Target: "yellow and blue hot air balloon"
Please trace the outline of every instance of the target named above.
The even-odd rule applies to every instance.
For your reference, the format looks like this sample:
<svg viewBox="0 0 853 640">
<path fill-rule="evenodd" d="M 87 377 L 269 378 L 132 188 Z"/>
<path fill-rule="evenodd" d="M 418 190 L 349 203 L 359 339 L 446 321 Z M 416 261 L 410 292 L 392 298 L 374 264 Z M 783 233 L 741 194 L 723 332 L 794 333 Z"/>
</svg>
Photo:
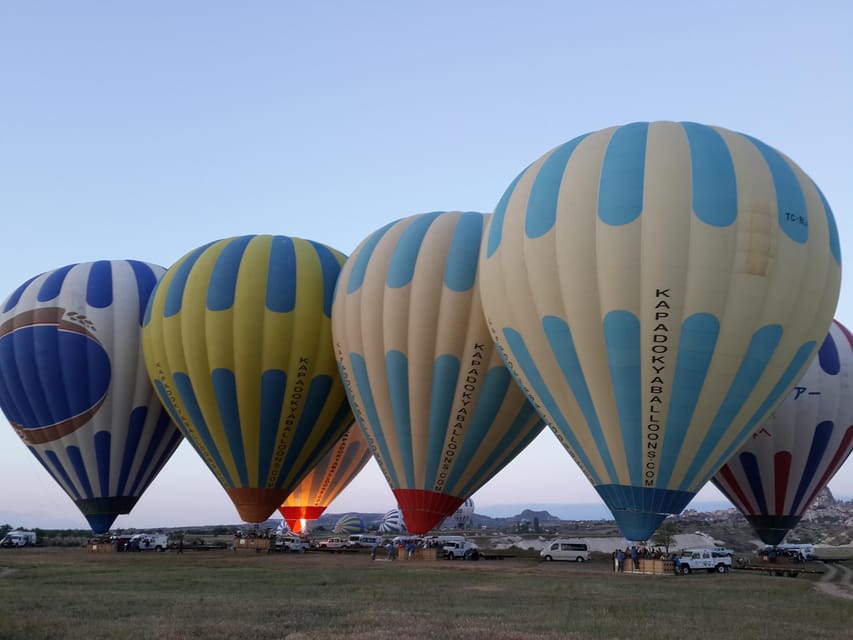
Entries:
<svg viewBox="0 0 853 640">
<path fill-rule="evenodd" d="M 785 396 L 822 341 L 837 303 L 840 284 L 840 244 L 831 210 L 816 185 L 789 158 L 754 138 L 720 128 L 691 123 L 640 122 L 587 134 L 555 148 L 524 170 L 509 186 L 495 210 L 480 257 L 484 312 L 515 376 L 605 501 L 627 539 L 646 540 L 666 515 L 678 513 Z"/>
<path fill-rule="evenodd" d="M 244 521 L 256 523 L 266 520 L 354 421 L 337 370 L 331 335 L 331 306 L 335 283 L 345 256 L 327 246 L 307 240 L 282 236 L 258 235 L 224 239 L 190 251 L 167 271 L 150 300 L 143 328 L 145 363 L 158 394 L 178 425 L 225 488 Z"/>
<path fill-rule="evenodd" d="M 105 260 L 70 265 L 39 275 L 20 286 L 0 307 L 0 407 L 24 443 L 79 508 L 96 534 L 106 533 L 119 514 L 128 514 L 183 439 L 156 396 L 144 368 L 141 340 L 142 317 L 150 295 L 165 268 L 133 260 Z"/>
<path fill-rule="evenodd" d="M 515 384 L 493 345 L 480 304 L 477 263 L 486 216 L 480 213 L 438 212 L 412 216 L 387 225 L 364 240 L 344 265 L 336 292 L 332 318 L 339 363 L 355 415 L 402 510 L 408 532 L 422 535 L 447 516 L 519 453 L 545 426 Z"/>
<path fill-rule="evenodd" d="M 359 426 L 354 423 L 326 454 L 299 483 L 279 507 L 279 511 L 293 532 L 298 534 L 305 529 L 306 521 L 318 519 L 334 499 L 342 492 L 367 464 L 373 455 Z"/>
<path fill-rule="evenodd" d="M 787 533 L 797 525 L 804 513 L 853 451 L 853 335 L 837 321 L 833 321 L 825 340 L 803 376 L 767 421 L 746 442 L 713 477 L 712 481 L 743 514 L 761 540 L 770 546 L 780 544 Z"/>
</svg>

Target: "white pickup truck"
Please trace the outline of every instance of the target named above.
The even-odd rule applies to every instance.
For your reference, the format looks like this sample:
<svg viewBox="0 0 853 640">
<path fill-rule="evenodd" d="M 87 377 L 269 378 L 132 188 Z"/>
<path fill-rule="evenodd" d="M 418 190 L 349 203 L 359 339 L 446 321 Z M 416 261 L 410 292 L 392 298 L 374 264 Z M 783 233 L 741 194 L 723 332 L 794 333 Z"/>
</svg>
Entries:
<svg viewBox="0 0 853 640">
<path fill-rule="evenodd" d="M 451 560 L 461 558 L 467 560 L 478 560 L 480 556 L 478 547 L 475 543 L 464 541 L 447 542 L 442 548 L 443 553 L 445 558 Z"/>
<path fill-rule="evenodd" d="M 725 573 L 731 569 L 732 563 L 732 559 L 729 555 L 717 552 L 711 549 L 684 549 L 679 556 L 679 569 L 682 574 L 687 575 L 694 571 L 703 569 L 709 572 Z"/>
</svg>

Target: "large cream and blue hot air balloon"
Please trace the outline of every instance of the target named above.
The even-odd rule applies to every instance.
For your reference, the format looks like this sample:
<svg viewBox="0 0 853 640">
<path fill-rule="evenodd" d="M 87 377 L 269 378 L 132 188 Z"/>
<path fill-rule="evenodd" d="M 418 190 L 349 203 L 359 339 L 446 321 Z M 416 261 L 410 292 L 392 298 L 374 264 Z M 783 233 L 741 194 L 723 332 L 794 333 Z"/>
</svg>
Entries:
<svg viewBox="0 0 853 640">
<path fill-rule="evenodd" d="M 0 407 L 24 443 L 79 508 L 96 534 L 106 533 L 119 514 L 128 514 L 183 439 L 159 402 L 146 373 L 142 355 L 141 326 L 144 310 L 155 284 L 165 271 L 163 267 L 133 260 L 107 260 L 69 265 L 40 275 L 21 285 L 0 307 Z"/>
<path fill-rule="evenodd" d="M 787 533 L 796 526 L 804 513 L 853 451 L 853 335 L 837 321 L 833 321 L 828 334 L 809 368 L 768 420 L 758 429 L 711 480 L 744 515 L 758 536 L 768 545 L 780 544 Z"/>
<path fill-rule="evenodd" d="M 318 519 L 330 504 L 350 483 L 361 471 L 373 456 L 359 425 L 354 423 L 326 454 L 298 484 L 279 507 L 280 512 L 294 533 L 298 533 L 304 530 L 307 521 Z"/>
<path fill-rule="evenodd" d="M 483 306 L 494 336 L 515 376 L 613 513 L 626 538 L 647 540 L 666 515 L 678 513 L 788 393 L 824 338 L 838 299 L 841 267 L 840 242 L 830 207 L 813 181 L 787 157 L 754 138 L 716 127 L 692 123 L 632 123 L 581 136 L 552 150 L 524 170 L 507 189 L 497 207 L 485 239 L 480 265 Z"/>
<path fill-rule="evenodd" d="M 337 370 L 331 335 L 331 306 L 335 283 L 345 256 L 327 246 L 307 240 L 283 236 L 259 235 L 225 239 L 194 249 L 169 268 L 150 299 L 143 328 L 145 362 L 156 390 L 178 425 L 223 486 L 245 522 L 265 521 L 354 421 Z"/>
<path fill-rule="evenodd" d="M 447 516 L 519 453 L 545 426 L 515 384 L 491 341 L 480 304 L 476 264 L 486 216 L 479 213 L 438 212 L 412 216 L 387 225 L 364 240 L 344 265 L 337 288 L 333 310 L 333 331 L 341 369 L 354 413 L 397 500 L 409 532 L 422 535 Z"/>
</svg>

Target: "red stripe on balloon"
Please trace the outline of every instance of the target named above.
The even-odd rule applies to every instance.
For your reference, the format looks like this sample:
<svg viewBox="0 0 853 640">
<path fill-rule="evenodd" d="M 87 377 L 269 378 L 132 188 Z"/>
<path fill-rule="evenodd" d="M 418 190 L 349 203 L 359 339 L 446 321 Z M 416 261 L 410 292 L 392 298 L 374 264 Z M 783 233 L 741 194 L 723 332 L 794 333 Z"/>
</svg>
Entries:
<svg viewBox="0 0 853 640">
<path fill-rule="evenodd" d="M 743 509 L 747 511 L 749 515 L 755 515 L 755 511 L 737 481 L 728 464 L 727 464 L 722 467 L 718 473 L 724 479 L 743 506 Z"/>
<path fill-rule="evenodd" d="M 782 451 L 774 454 L 774 472 L 775 514 L 780 515 L 785 514 L 785 505 L 787 489 L 790 476 L 792 457 L 791 453 L 787 451 Z"/>
<path fill-rule="evenodd" d="M 823 475 L 810 496 L 802 508 L 803 512 L 811 505 L 817 494 L 827 483 L 844 462 L 851 451 L 851 443 L 853 443 L 853 425 L 849 426 L 841 443 Z"/>
</svg>

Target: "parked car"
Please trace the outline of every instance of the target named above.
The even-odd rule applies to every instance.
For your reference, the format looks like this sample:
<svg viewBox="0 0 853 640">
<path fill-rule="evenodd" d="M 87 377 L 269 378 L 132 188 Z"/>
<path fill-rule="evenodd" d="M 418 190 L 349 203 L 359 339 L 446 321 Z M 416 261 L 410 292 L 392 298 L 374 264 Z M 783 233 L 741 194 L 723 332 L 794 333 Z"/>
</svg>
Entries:
<svg viewBox="0 0 853 640">
<path fill-rule="evenodd" d="M 347 545 L 347 541 L 342 538 L 332 537 L 320 542 L 318 547 L 322 549 L 344 549 Z"/>
</svg>

